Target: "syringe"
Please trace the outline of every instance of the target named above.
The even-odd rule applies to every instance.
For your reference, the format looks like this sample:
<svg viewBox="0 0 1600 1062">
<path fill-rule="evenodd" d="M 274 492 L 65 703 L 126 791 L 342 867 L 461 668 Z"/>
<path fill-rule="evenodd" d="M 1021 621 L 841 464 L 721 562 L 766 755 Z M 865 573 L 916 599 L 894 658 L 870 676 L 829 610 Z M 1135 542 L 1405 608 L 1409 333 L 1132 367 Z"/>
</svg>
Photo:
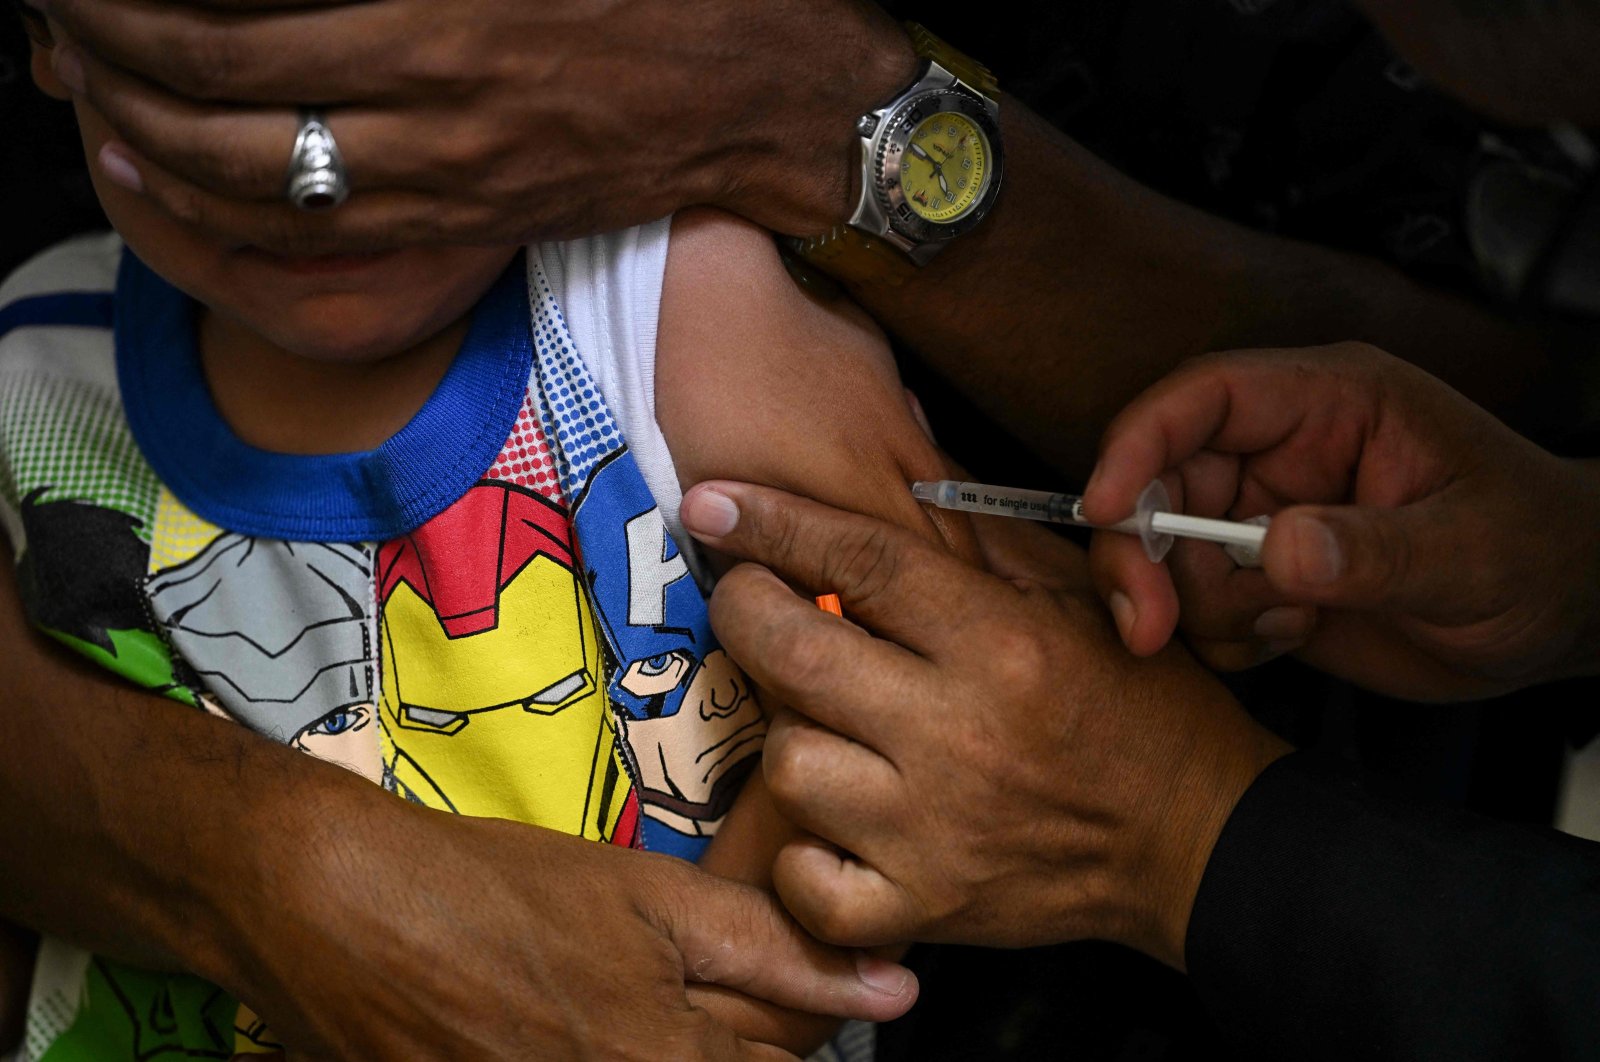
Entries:
<svg viewBox="0 0 1600 1062">
<path fill-rule="evenodd" d="M 1139 496 L 1134 515 L 1111 525 L 1096 525 L 1083 518 L 1081 495 L 1014 488 L 978 483 L 945 480 L 913 482 L 911 491 L 918 500 L 945 509 L 1077 525 L 1138 535 L 1151 562 L 1161 562 L 1177 536 L 1222 544 L 1230 558 L 1243 567 L 1259 567 L 1260 551 L 1270 517 L 1261 516 L 1243 523 L 1172 513 L 1170 497 L 1160 480 L 1152 481 Z"/>
</svg>

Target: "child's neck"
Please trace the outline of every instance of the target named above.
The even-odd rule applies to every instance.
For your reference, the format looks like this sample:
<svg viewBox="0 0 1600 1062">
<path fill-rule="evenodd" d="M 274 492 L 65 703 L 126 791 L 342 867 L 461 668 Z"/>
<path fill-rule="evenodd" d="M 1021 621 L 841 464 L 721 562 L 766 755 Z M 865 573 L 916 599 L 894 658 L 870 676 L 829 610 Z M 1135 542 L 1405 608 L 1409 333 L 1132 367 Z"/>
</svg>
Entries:
<svg viewBox="0 0 1600 1062">
<path fill-rule="evenodd" d="M 469 322 L 465 317 L 410 350 L 369 363 L 351 364 L 318 361 L 291 354 L 220 313 L 202 312 L 197 337 L 205 377 L 218 412 L 240 440 L 261 449 L 290 454 L 330 454 L 374 449 L 401 429 L 424 405 L 448 369 L 464 339 Z"/>
</svg>

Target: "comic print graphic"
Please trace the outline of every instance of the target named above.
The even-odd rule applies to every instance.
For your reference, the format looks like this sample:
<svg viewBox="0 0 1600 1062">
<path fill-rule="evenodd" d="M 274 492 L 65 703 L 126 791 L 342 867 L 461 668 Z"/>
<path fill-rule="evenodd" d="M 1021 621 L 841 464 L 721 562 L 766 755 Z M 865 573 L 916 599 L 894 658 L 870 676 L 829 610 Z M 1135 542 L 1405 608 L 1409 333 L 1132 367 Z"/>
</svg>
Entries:
<svg viewBox="0 0 1600 1062">
<path fill-rule="evenodd" d="M 267 736 L 325 760 L 341 764 L 376 782 L 380 776 L 378 731 L 373 722 L 371 623 L 372 551 L 360 544 L 283 542 L 218 531 L 193 557 L 154 573 L 145 584 L 150 607 L 167 638 L 197 676 L 217 711 Z"/>
<path fill-rule="evenodd" d="M 486 479 L 417 531 L 378 549 L 378 575 L 386 786 L 419 803 L 464 814 L 514 819 L 593 839 L 632 846 L 637 834 L 637 802 L 617 744 L 615 727 L 606 700 L 599 640 L 586 596 L 575 575 L 570 532 L 564 509 L 530 489 Z"/>
<path fill-rule="evenodd" d="M 612 657 L 611 700 L 622 722 L 626 744 L 636 771 L 645 817 L 644 846 L 692 858 L 714 832 L 738 793 L 765 739 L 765 722 L 747 679 L 713 640 L 703 600 L 629 452 L 624 448 L 609 455 L 595 468 L 575 510 L 573 525 L 583 549 L 584 571 Z"/>
<path fill-rule="evenodd" d="M 181 661 L 175 661 L 152 626 L 139 589 L 150 551 L 143 537 L 144 523 L 124 511 L 86 500 L 49 498 L 49 488 L 38 487 L 23 497 L 19 516 L 27 540 L 17 566 L 19 596 L 32 623 L 57 640 L 116 673 L 146 688 L 188 701 L 190 679 Z"/>
<path fill-rule="evenodd" d="M 541 434 L 554 442 L 552 457 L 565 496 L 573 499 L 573 529 L 587 586 L 606 639 L 612 674 L 609 693 L 640 788 L 643 847 L 693 860 L 699 857 L 755 762 L 766 727 L 748 682 L 713 639 L 703 598 L 670 536 L 636 462 L 567 329 L 537 254 L 528 256 L 529 287 L 534 317 L 535 370 Z"/>
</svg>

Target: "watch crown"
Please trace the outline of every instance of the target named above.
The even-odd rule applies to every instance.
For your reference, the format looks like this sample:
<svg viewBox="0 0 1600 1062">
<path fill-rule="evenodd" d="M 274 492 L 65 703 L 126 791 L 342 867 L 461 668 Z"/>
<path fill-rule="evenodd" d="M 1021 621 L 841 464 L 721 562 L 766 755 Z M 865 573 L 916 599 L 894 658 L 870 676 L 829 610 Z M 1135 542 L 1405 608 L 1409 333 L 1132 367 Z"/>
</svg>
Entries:
<svg viewBox="0 0 1600 1062">
<path fill-rule="evenodd" d="M 872 136 L 878 125 L 879 120 L 877 115 L 869 113 L 859 117 L 855 124 L 855 129 L 861 137 L 868 137 Z"/>
</svg>

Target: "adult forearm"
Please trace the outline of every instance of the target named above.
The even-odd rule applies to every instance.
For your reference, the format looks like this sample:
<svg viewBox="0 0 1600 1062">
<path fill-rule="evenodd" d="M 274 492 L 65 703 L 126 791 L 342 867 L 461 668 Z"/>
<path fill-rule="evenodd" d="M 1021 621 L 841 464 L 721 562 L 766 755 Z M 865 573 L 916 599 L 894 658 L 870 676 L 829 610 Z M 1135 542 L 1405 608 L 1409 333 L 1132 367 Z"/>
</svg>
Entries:
<svg viewBox="0 0 1600 1062">
<path fill-rule="evenodd" d="M 1185 357 L 1211 350 L 1258 346 L 1295 346 L 1360 338 L 1412 360 L 1498 412 L 1511 410 L 1543 368 L 1539 338 L 1459 299 L 1426 289 L 1381 264 L 1249 230 L 1169 200 L 1116 172 L 1012 98 L 1001 106 L 1007 149 L 1006 183 L 992 216 L 901 286 L 857 285 L 854 297 L 993 417 L 1062 467 L 1084 471 L 1108 417 Z"/>
<path fill-rule="evenodd" d="M 236 947 L 232 919 L 267 888 L 258 866 L 265 836 L 283 856 L 293 848 L 296 831 L 277 813 L 291 787 L 308 815 L 318 796 L 345 784 L 339 772 L 201 712 L 116 683 L 49 644 L 22 619 L 10 565 L 0 565 L 0 639 L 6 662 L 0 680 L 0 844 L 0 914 L 103 954 L 153 968 L 195 970 L 221 980 L 226 956 Z"/>
</svg>

